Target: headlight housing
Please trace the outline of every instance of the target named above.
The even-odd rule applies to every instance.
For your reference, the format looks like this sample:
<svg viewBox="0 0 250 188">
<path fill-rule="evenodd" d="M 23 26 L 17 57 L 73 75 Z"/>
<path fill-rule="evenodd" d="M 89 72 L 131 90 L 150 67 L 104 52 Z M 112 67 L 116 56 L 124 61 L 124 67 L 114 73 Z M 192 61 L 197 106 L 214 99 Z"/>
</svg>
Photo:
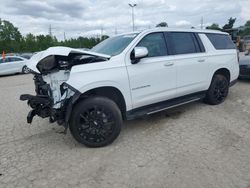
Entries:
<svg viewBox="0 0 250 188">
<path fill-rule="evenodd" d="M 57 64 L 56 59 L 54 55 L 53 55 L 46 57 L 40 61 L 37 65 L 37 69 L 42 73 L 42 72 L 46 72 L 51 70 L 55 68 L 56 68 Z"/>
</svg>

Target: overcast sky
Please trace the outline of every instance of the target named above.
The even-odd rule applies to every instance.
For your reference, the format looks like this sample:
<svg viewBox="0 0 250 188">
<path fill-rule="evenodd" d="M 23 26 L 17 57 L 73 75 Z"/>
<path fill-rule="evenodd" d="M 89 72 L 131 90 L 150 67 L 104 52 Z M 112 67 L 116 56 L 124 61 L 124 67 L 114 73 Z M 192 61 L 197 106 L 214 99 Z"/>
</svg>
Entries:
<svg viewBox="0 0 250 188">
<path fill-rule="evenodd" d="M 164 21 L 168 23 L 170 27 L 181 27 L 188 28 L 193 27 L 200 28 L 201 17 L 203 17 L 205 26 L 215 22 L 223 26 L 229 17 L 237 17 L 236 26 L 243 25 L 248 20 L 250 20 L 250 0 L 119 0 L 33 0 L 1 0 L 0 11 L 0 18 L 11 21 L 14 25 L 18 27 L 22 34 L 32 33 L 35 34 L 48 34 L 49 26 L 51 23 L 53 33 L 59 40 L 63 40 L 63 33 L 66 32 L 66 38 L 81 36 L 89 36 L 101 33 L 101 28 L 103 28 L 103 34 L 114 35 L 116 28 L 118 33 L 127 32 L 132 30 L 131 9 L 127 3 L 136 3 L 135 14 L 135 24 L 137 30 L 155 27 L 157 23 Z"/>
</svg>

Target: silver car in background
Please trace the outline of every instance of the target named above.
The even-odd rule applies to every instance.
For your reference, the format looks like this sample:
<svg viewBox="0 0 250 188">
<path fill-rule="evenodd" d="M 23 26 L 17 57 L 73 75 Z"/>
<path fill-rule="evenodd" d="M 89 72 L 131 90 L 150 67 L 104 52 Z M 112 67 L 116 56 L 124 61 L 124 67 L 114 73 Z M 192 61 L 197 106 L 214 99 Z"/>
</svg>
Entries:
<svg viewBox="0 0 250 188">
<path fill-rule="evenodd" d="M 239 63 L 240 67 L 240 73 L 239 78 L 242 79 L 250 79 L 250 55 L 246 55 L 248 56 L 244 56 L 240 59 Z"/>
<path fill-rule="evenodd" d="M 25 58 L 17 56 L 7 56 L 4 58 L 0 57 L 0 75 L 7 75 L 11 74 L 22 73 L 26 74 L 30 72 L 30 69 L 26 66 L 28 60 Z"/>
</svg>

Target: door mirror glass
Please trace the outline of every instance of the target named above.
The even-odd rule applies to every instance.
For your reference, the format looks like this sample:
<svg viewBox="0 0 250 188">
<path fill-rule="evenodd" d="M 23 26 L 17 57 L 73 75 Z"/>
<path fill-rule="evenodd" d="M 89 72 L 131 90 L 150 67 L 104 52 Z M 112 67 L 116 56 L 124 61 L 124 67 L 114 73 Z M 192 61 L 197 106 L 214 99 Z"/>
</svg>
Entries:
<svg viewBox="0 0 250 188">
<path fill-rule="evenodd" d="M 143 58 L 148 56 L 148 49 L 145 47 L 135 47 L 133 51 L 131 52 L 131 56 L 132 64 L 135 64 L 139 62 L 139 60 Z"/>
</svg>

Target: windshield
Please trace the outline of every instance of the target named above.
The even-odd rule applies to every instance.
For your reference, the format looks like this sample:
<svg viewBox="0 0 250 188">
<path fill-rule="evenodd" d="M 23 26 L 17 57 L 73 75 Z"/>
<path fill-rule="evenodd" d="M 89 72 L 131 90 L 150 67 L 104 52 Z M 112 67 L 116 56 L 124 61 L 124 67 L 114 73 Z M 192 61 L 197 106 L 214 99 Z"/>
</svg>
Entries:
<svg viewBox="0 0 250 188">
<path fill-rule="evenodd" d="M 91 49 L 91 51 L 98 53 L 101 53 L 106 54 L 112 56 L 114 56 L 120 54 L 130 43 L 137 35 L 138 34 L 127 34 L 125 35 L 121 35 L 109 38 L 100 43 Z"/>
</svg>

